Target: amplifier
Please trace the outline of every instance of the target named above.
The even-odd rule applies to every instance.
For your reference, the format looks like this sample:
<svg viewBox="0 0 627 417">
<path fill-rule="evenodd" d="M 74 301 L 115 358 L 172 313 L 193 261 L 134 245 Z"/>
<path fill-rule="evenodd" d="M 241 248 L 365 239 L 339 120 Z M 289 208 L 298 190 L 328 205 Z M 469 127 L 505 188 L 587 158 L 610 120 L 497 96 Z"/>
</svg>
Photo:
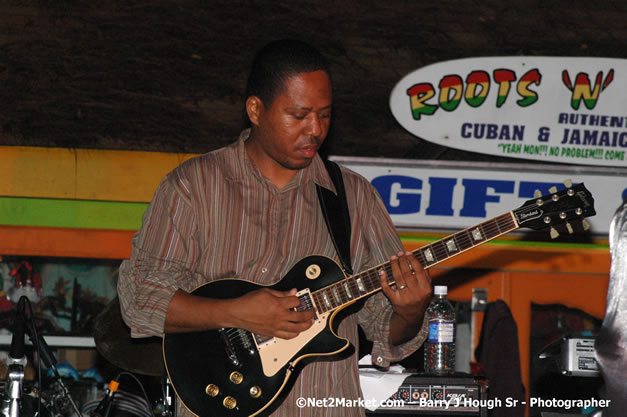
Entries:
<svg viewBox="0 0 627 417">
<path fill-rule="evenodd" d="M 391 406 L 373 411 L 367 411 L 366 416 L 385 415 L 386 417 L 415 415 L 419 416 L 430 415 L 436 416 L 449 415 L 461 415 L 487 417 L 487 392 L 488 384 L 485 378 L 458 373 L 450 376 L 436 376 L 420 374 L 409 374 L 395 394 L 390 397 L 391 400 L 403 400 L 390 402 Z"/>
<path fill-rule="evenodd" d="M 573 376 L 596 377 L 600 376 L 599 368 L 595 356 L 595 337 L 563 337 L 561 344 L 561 370 L 564 375 Z"/>
</svg>

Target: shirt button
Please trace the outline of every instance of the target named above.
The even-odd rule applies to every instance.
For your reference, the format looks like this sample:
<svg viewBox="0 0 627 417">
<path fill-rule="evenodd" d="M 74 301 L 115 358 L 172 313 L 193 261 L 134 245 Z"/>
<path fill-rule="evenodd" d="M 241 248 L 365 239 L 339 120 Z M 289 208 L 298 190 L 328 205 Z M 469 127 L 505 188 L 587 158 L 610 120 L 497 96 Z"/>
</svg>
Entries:
<svg viewBox="0 0 627 417">
<path fill-rule="evenodd" d="M 261 273 L 266 273 L 267 272 L 267 268 L 265 267 L 263 267 L 261 271 L 263 272 Z"/>
<path fill-rule="evenodd" d="M 383 358 L 381 356 L 377 356 L 376 361 L 376 362 L 380 364 L 381 363 L 383 362 Z"/>
</svg>

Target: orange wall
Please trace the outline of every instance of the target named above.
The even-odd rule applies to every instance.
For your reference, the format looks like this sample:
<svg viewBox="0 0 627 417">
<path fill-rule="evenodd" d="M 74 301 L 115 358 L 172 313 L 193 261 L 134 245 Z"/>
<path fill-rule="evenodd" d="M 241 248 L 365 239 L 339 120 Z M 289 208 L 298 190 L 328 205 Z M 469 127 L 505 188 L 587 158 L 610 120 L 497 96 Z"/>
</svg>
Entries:
<svg viewBox="0 0 627 417">
<path fill-rule="evenodd" d="M 508 304 L 517 323 L 522 376 L 526 391 L 529 396 L 530 363 L 531 303 L 546 304 L 560 303 L 572 308 L 577 308 L 599 318 L 604 318 L 609 275 L 610 263 L 609 249 L 601 247 L 556 247 L 540 245 L 536 246 L 495 245 L 485 245 L 451 259 L 444 265 L 434 267 L 431 272 L 435 283 L 440 283 L 449 286 L 450 299 L 460 301 L 471 301 L 473 288 L 486 288 L 488 292 L 488 303 L 501 299 Z M 412 250 L 422 245 L 413 243 L 406 244 L 407 249 Z"/>
</svg>

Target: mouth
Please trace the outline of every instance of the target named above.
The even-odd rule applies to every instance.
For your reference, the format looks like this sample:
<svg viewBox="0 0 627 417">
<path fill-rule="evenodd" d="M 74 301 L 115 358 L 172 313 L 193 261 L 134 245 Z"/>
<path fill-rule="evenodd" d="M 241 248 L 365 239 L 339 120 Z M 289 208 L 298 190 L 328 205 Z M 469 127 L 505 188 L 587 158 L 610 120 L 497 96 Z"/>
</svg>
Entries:
<svg viewBox="0 0 627 417">
<path fill-rule="evenodd" d="M 297 151 L 299 152 L 307 158 L 313 158 L 315 155 L 317 151 L 317 147 L 313 146 L 305 146 L 307 147 L 302 147 Z"/>
<path fill-rule="evenodd" d="M 320 145 L 319 141 L 315 138 L 311 138 L 307 142 L 298 148 L 297 151 L 304 156 L 309 159 L 314 157 Z"/>
</svg>

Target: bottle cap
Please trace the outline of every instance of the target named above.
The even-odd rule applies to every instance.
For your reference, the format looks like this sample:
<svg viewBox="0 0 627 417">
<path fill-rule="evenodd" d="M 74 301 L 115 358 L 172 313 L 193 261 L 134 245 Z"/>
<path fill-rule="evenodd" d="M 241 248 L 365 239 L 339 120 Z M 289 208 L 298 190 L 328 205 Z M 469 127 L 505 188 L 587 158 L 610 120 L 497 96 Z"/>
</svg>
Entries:
<svg viewBox="0 0 627 417">
<path fill-rule="evenodd" d="M 437 295 L 447 295 L 447 286 L 440 285 L 436 285 L 435 287 L 434 285 L 434 294 Z"/>
</svg>

